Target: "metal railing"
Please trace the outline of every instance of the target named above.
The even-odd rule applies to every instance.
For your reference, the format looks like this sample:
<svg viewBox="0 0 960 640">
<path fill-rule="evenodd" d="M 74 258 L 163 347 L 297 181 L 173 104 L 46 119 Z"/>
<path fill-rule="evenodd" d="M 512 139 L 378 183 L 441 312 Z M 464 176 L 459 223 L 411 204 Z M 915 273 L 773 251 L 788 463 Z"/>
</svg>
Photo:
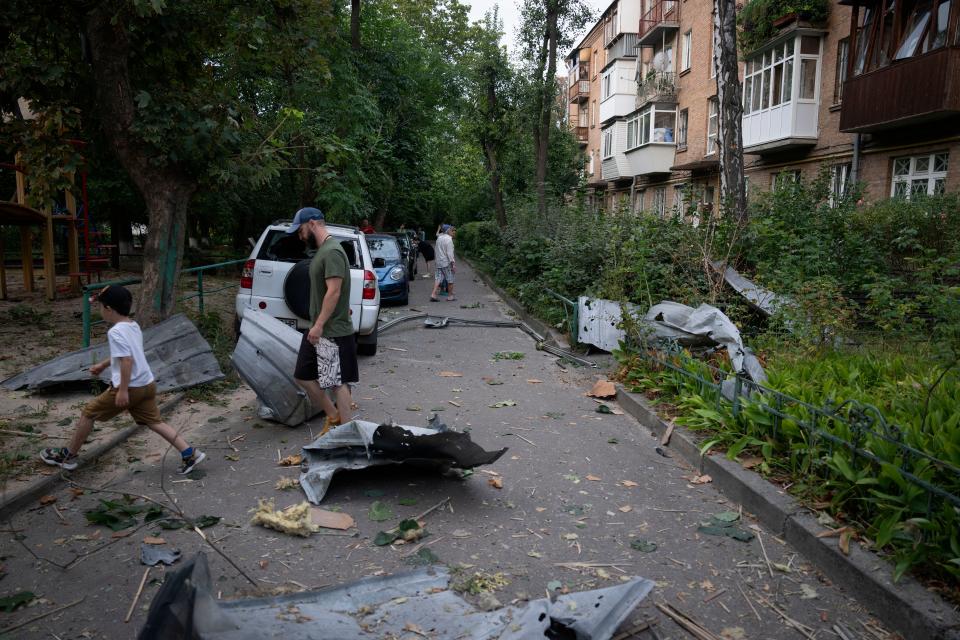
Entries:
<svg viewBox="0 0 960 640">
<path fill-rule="evenodd" d="M 590 82 L 587 80 L 580 80 L 569 86 L 569 98 L 571 101 L 588 98 L 590 90 Z"/>
<path fill-rule="evenodd" d="M 675 72 L 650 71 L 644 75 L 638 74 L 636 107 L 641 107 L 651 101 L 657 101 L 676 102 L 678 93 Z"/>
<path fill-rule="evenodd" d="M 641 38 L 662 23 L 679 23 L 680 3 L 678 0 L 657 0 L 651 8 L 641 17 L 639 25 L 639 37 Z"/>
<path fill-rule="evenodd" d="M 191 274 L 196 274 L 196 291 L 177 299 L 181 301 L 198 298 L 198 310 L 200 314 L 204 314 L 204 296 L 239 286 L 236 283 L 214 289 L 205 289 L 203 276 L 204 272 L 246 262 L 245 258 L 180 270 L 180 275 Z M 110 285 L 124 286 L 141 283 L 143 279 L 137 278 L 108 281 L 82 286 L 82 297 L 83 347 L 90 346 L 91 326 L 103 323 L 103 321 L 92 321 L 90 294 Z"/>
<path fill-rule="evenodd" d="M 751 410 L 759 410 L 770 417 L 773 441 L 779 441 L 785 422 L 794 425 L 802 431 L 806 439 L 806 454 L 818 452 L 817 443 L 827 443 L 827 456 L 832 457 L 835 448 L 843 449 L 877 467 L 887 464 L 896 466 L 906 481 L 926 492 L 928 517 L 932 511 L 934 500 L 938 498 L 960 509 L 960 496 L 918 476 L 932 466 L 941 475 L 960 480 L 960 468 L 912 446 L 904 441 L 904 431 L 897 425 L 887 422 L 881 411 L 875 406 L 855 400 L 848 400 L 841 403 L 826 402 L 823 406 L 817 406 L 757 383 L 744 376 L 723 370 L 688 355 L 679 347 L 667 352 L 645 343 L 636 353 L 656 366 L 665 368 L 695 383 L 700 397 L 713 400 L 716 409 L 727 406 L 735 418 L 741 415 L 745 401 L 750 403 Z M 893 447 L 895 454 L 878 453 L 869 448 L 877 445 Z M 690 370 L 691 363 L 709 372 L 709 378 Z M 811 469 L 815 469 L 820 461 L 818 456 L 817 460 L 809 460 Z M 849 438 L 837 433 L 845 431 L 851 434 Z"/>
</svg>

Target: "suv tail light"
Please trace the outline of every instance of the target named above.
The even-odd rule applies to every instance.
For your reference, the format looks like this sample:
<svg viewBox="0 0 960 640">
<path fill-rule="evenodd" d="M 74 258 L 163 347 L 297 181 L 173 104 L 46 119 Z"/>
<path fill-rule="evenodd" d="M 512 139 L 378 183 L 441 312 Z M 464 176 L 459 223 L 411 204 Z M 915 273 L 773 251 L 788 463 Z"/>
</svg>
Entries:
<svg viewBox="0 0 960 640">
<path fill-rule="evenodd" d="M 367 300 L 371 300 L 375 299 L 377 288 L 377 283 L 375 274 L 371 271 L 365 269 L 364 276 L 362 299 Z"/>
<path fill-rule="evenodd" d="M 248 289 L 252 289 L 255 260 L 247 260 L 244 264 L 241 275 L 240 284 L 240 288 Z"/>
</svg>

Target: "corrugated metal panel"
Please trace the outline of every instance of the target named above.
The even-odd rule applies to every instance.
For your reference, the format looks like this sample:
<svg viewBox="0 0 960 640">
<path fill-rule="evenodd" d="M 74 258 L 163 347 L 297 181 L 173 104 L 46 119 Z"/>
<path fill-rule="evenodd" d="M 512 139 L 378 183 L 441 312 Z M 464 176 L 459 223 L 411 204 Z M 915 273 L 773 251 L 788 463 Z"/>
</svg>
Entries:
<svg viewBox="0 0 960 640">
<path fill-rule="evenodd" d="M 158 391 L 163 392 L 177 390 L 224 378 L 210 346 L 189 319 L 182 314 L 177 314 L 143 331 L 144 353 L 156 379 Z M 2 385 L 6 390 L 28 389 L 33 390 L 60 384 L 90 380 L 89 366 L 110 356 L 106 342 L 66 354 L 5 380 Z M 106 384 L 110 384 L 110 368 L 98 378 Z"/>
<path fill-rule="evenodd" d="M 295 383 L 293 376 L 302 334 L 269 315 L 249 308 L 245 313 L 241 327 L 241 335 L 231 359 L 238 373 L 256 393 L 261 403 L 273 413 L 271 418 L 289 426 L 296 426 L 317 413 L 311 406 L 304 391 Z"/>
</svg>

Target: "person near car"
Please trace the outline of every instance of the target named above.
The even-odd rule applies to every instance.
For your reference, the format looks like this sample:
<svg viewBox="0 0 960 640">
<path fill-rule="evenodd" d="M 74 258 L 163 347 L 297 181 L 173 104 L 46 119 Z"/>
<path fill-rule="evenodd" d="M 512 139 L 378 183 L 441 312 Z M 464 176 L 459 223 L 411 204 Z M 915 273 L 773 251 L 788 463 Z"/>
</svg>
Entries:
<svg viewBox="0 0 960 640">
<path fill-rule="evenodd" d="M 442 283 L 447 282 L 447 302 L 457 300 L 454 294 L 454 278 L 456 266 L 453 241 L 456 233 L 455 227 L 445 223 L 441 228 L 441 233 L 437 240 L 435 255 L 435 264 L 436 270 L 434 287 L 430 299 L 435 302 Z"/>
<path fill-rule="evenodd" d="M 310 247 L 317 247 L 309 268 L 310 290 L 309 316 L 313 323 L 301 342 L 294 375 L 296 381 L 306 392 L 313 406 L 321 408 L 326 415 L 321 435 L 350 415 L 352 402 L 350 384 L 358 382 L 359 376 L 355 338 L 350 313 L 350 265 L 343 247 L 330 233 L 325 224 L 324 214 L 318 209 L 307 206 L 296 213 L 287 233 L 296 235 Z M 332 392 L 336 400 L 336 407 L 327 393 Z"/>
<path fill-rule="evenodd" d="M 101 306 L 101 316 L 111 327 L 107 333 L 110 357 L 90 366 L 90 373 L 96 378 L 109 366 L 111 370 L 111 387 L 83 407 L 78 425 L 66 447 L 42 449 L 40 457 L 46 464 L 68 470 L 77 469 L 79 451 L 89 436 L 96 420 L 108 420 L 127 411 L 137 424 L 145 425 L 181 452 L 180 474 L 188 474 L 207 457 L 205 453 L 189 445 L 175 429 L 163 421 L 156 403 L 156 382 L 144 353 L 142 333 L 139 324 L 131 319 L 132 295 L 127 288 L 116 285 L 108 285 L 95 296 Z"/>
<path fill-rule="evenodd" d="M 368 219 L 362 219 L 360 227 L 360 231 L 366 234 L 371 234 L 376 233 L 375 229 L 370 223 Z"/>
</svg>

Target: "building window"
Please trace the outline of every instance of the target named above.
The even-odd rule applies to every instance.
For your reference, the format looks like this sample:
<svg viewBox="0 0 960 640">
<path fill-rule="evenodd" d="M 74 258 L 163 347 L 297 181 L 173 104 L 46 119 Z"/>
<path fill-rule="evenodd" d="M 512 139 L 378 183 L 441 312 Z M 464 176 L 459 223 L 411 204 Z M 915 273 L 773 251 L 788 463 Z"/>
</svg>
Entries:
<svg viewBox="0 0 960 640">
<path fill-rule="evenodd" d="M 658 187 L 654 189 L 653 196 L 653 200 L 650 212 L 659 217 L 663 218 L 665 214 L 666 187 Z"/>
<path fill-rule="evenodd" d="M 844 38 L 838 42 L 836 63 L 835 80 L 833 103 L 838 104 L 842 102 L 843 84 L 846 78 L 849 58 L 849 38 Z"/>
<path fill-rule="evenodd" d="M 916 195 L 940 195 L 944 193 L 948 163 L 948 153 L 937 153 L 897 158 L 893 159 L 893 177 L 891 191 L 891 196 L 909 199 Z"/>
<path fill-rule="evenodd" d="M 679 115 L 677 125 L 677 136 L 676 134 L 677 146 L 681 149 L 686 148 L 687 144 L 688 114 L 688 109 L 684 109 L 679 112 Z"/>
<path fill-rule="evenodd" d="M 715 153 L 717 149 L 718 126 L 719 120 L 719 106 L 717 98 L 711 98 L 708 102 L 708 115 L 706 149 L 705 155 L 709 155 Z"/>
<path fill-rule="evenodd" d="M 594 152 L 591 152 L 590 156 L 589 167 L 588 171 L 591 176 L 593 176 L 595 172 L 595 157 Z"/>
<path fill-rule="evenodd" d="M 715 78 L 717 74 L 717 66 L 718 62 L 716 57 L 717 47 L 717 36 L 716 29 L 714 25 L 714 13 L 716 10 L 715 1 L 714 6 L 711 16 L 710 28 L 711 30 L 711 39 L 710 60 L 711 78 Z"/>
<path fill-rule="evenodd" d="M 801 175 L 801 170 L 786 170 L 770 174 L 770 186 L 771 192 L 789 185 L 796 185 L 800 183 Z"/>
<path fill-rule="evenodd" d="M 590 123 L 589 113 L 590 113 L 589 103 L 583 103 L 583 105 L 580 109 L 578 115 L 578 127 L 588 127 Z"/>
<path fill-rule="evenodd" d="M 601 85 L 601 100 L 604 100 L 610 97 L 611 93 L 612 85 L 612 77 L 615 69 L 612 69 L 606 73 L 602 76 Z"/>
<path fill-rule="evenodd" d="M 745 62 L 743 107 L 745 114 L 761 111 L 791 101 L 793 93 L 793 80 L 796 40 L 789 40 L 752 57 Z"/>
<path fill-rule="evenodd" d="M 673 200 L 672 211 L 675 216 L 682 217 L 686 214 L 689 198 L 689 185 L 685 184 L 678 184 L 674 186 L 674 196 Z"/>
<path fill-rule="evenodd" d="M 633 210 L 634 213 L 638 213 L 643 210 L 645 190 L 639 190 L 634 193 Z"/>
<path fill-rule="evenodd" d="M 832 166 L 830 170 L 830 192 L 829 203 L 831 207 L 837 207 L 849 190 L 849 182 L 851 167 L 851 163 L 844 163 Z"/>
<path fill-rule="evenodd" d="M 591 111 L 593 115 L 592 123 L 591 127 L 596 127 L 598 122 L 597 100 L 593 100 Z"/>
<path fill-rule="evenodd" d="M 627 150 L 651 143 L 674 143 L 676 109 L 665 109 L 657 108 L 651 105 L 630 118 L 627 122 Z"/>
<path fill-rule="evenodd" d="M 692 30 L 683 33 L 681 45 L 681 63 L 680 68 L 681 72 L 691 69 L 692 45 Z"/>
<path fill-rule="evenodd" d="M 606 159 L 613 156 L 613 127 L 603 131 L 602 146 L 602 158 Z"/>
</svg>

